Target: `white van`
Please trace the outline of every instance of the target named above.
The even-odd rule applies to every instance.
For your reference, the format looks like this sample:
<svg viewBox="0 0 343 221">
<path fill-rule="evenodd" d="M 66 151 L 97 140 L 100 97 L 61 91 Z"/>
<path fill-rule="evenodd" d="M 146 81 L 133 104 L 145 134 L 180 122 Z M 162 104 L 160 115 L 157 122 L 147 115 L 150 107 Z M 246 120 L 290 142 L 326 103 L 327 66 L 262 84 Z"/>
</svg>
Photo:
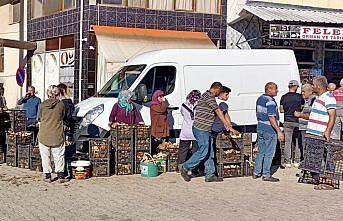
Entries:
<svg viewBox="0 0 343 221">
<path fill-rule="evenodd" d="M 75 139 L 80 141 L 88 137 L 103 137 L 108 135 L 108 123 L 111 110 L 117 99 L 118 94 L 121 89 L 128 89 L 135 92 L 141 114 L 146 124 L 150 124 L 149 102 L 154 91 L 160 89 L 164 91 L 170 108 L 169 120 L 172 130 L 177 131 L 181 128 L 182 118 L 179 108 L 191 90 L 197 89 L 204 93 L 214 81 L 218 81 L 232 90 L 228 103 L 230 115 L 234 123 L 240 126 L 242 130 L 256 128 L 255 102 L 260 95 L 264 93 L 264 87 L 267 82 L 275 82 L 279 88 L 278 102 L 282 95 L 288 92 L 288 82 L 293 79 L 299 81 L 299 74 L 296 60 L 292 50 L 230 50 L 208 49 L 170 49 L 144 53 L 128 61 L 124 65 L 105 85 L 96 95 L 78 104 L 76 110 L 77 116 L 83 118 Z M 143 99 L 146 95 L 148 99 Z"/>
</svg>

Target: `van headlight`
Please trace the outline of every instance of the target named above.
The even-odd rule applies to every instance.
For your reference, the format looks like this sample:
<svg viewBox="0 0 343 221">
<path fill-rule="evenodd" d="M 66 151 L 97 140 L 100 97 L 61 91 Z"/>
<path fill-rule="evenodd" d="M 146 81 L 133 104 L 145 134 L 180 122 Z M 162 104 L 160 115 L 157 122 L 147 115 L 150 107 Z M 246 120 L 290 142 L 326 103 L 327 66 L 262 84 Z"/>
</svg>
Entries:
<svg viewBox="0 0 343 221">
<path fill-rule="evenodd" d="M 87 113 L 84 117 L 80 125 L 80 127 L 85 127 L 92 123 L 102 112 L 103 114 L 104 109 L 104 105 L 102 104 L 100 105 L 99 105 L 95 107 L 89 111 Z"/>
</svg>

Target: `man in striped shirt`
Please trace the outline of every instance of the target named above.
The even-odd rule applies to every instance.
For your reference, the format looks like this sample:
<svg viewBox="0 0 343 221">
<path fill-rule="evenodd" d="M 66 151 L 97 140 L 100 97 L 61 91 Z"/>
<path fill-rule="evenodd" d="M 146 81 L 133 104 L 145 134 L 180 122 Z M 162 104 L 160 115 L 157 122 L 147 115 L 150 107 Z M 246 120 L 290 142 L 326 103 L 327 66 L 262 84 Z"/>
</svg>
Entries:
<svg viewBox="0 0 343 221">
<path fill-rule="evenodd" d="M 195 117 L 192 130 L 197 142 L 198 148 L 196 152 L 192 155 L 190 159 L 185 162 L 182 166 L 181 171 L 181 175 L 184 180 L 188 182 L 192 179 L 188 174 L 188 171 L 195 169 L 203 160 L 205 167 L 205 182 L 217 182 L 222 180 L 214 175 L 215 171 L 214 158 L 214 152 L 212 144 L 211 133 L 212 126 L 215 120 L 216 115 L 223 123 L 226 129 L 232 132 L 236 132 L 232 127 L 232 126 L 226 119 L 224 115 L 220 109 L 217 103 L 215 98 L 221 93 L 222 89 L 222 84 L 218 82 L 214 82 L 211 87 L 210 90 L 204 93 L 199 100 L 195 109 Z"/>
<path fill-rule="evenodd" d="M 328 83 L 326 77 L 322 76 L 319 76 L 313 79 L 313 87 L 314 91 L 318 94 L 318 98 L 313 103 L 310 115 L 307 129 L 307 133 L 310 134 L 326 138 L 329 141 L 331 137 L 331 132 L 334 126 L 336 118 L 336 100 L 331 93 L 327 91 Z"/>
</svg>

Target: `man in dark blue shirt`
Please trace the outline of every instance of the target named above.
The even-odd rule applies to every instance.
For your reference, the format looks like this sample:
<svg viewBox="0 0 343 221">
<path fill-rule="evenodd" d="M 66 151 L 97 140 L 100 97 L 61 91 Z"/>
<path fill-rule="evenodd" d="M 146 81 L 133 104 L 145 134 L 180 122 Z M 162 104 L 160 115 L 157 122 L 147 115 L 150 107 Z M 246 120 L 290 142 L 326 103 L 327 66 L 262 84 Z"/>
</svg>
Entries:
<svg viewBox="0 0 343 221">
<path fill-rule="evenodd" d="M 18 105 L 23 105 L 23 110 L 27 111 L 26 112 L 27 121 L 27 125 L 30 125 L 35 124 L 38 122 L 38 118 L 39 106 L 41 102 L 41 99 L 35 96 L 35 89 L 33 86 L 29 86 L 26 95 L 17 102 Z"/>
<path fill-rule="evenodd" d="M 270 171 L 272 160 L 274 156 L 276 148 L 277 143 L 277 139 L 284 140 L 284 135 L 279 127 L 279 115 L 276 101 L 275 101 L 274 97 L 277 96 L 278 90 L 277 86 L 274 82 L 270 82 L 265 85 L 265 94 L 261 95 L 258 99 L 256 103 L 256 114 L 258 122 L 257 128 L 258 142 L 258 152 L 255 161 L 254 171 L 253 174 L 253 178 L 256 179 L 263 176 L 263 181 L 277 182 L 279 179 L 272 177 Z"/>
</svg>

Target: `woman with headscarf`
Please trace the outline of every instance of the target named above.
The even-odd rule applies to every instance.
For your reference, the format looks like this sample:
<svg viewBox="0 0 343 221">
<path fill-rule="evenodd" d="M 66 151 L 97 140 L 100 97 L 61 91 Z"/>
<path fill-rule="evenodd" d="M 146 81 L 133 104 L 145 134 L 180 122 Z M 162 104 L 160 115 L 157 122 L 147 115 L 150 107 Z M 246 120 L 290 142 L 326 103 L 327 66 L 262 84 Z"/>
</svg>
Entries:
<svg viewBox="0 0 343 221">
<path fill-rule="evenodd" d="M 132 92 L 128 90 L 122 90 L 119 94 L 118 98 L 118 102 L 114 104 L 109 119 L 109 125 L 114 128 L 117 124 L 126 124 L 130 125 L 137 124 L 144 124 L 144 122 L 137 108 L 133 102 L 132 103 L 133 92 Z"/>
<path fill-rule="evenodd" d="M 197 103 L 201 96 L 201 95 L 200 91 L 196 90 L 192 90 L 188 95 L 186 98 L 186 102 L 183 103 L 181 107 L 181 114 L 183 117 L 183 121 L 181 129 L 180 137 L 180 141 L 178 153 L 178 164 L 181 165 L 186 161 L 190 154 L 190 147 L 192 144 L 192 153 L 194 153 L 197 149 L 196 140 L 193 134 L 192 129 L 193 124 L 194 120 L 194 110 Z"/>
<path fill-rule="evenodd" d="M 150 110 L 151 123 L 152 147 L 152 152 L 153 154 L 157 153 L 157 147 L 164 141 L 168 139 L 169 133 L 169 127 L 167 115 L 168 115 L 167 108 L 167 107 L 164 96 L 164 92 L 160 90 L 158 90 L 154 92 L 152 99 Z"/>
</svg>

